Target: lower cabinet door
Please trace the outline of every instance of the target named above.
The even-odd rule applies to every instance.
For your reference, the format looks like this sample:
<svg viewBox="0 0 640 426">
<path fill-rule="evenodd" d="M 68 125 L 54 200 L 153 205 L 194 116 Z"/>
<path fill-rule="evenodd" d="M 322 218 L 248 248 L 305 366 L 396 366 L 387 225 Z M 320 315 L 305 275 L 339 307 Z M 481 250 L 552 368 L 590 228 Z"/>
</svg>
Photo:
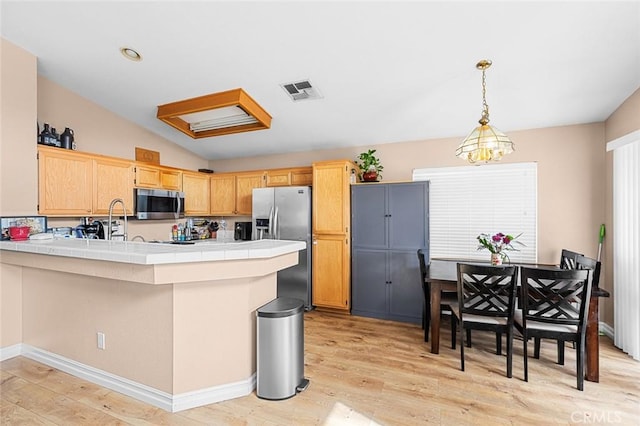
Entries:
<svg viewBox="0 0 640 426">
<path fill-rule="evenodd" d="M 350 266 L 349 257 L 350 253 L 347 235 L 315 235 L 313 241 L 313 271 L 312 304 L 317 307 L 349 311 L 351 306 L 350 301 Z"/>
<path fill-rule="evenodd" d="M 420 270 L 416 251 L 389 251 L 389 319 L 408 322 L 421 323 L 424 303 L 424 295 L 422 287 Z"/>
<path fill-rule="evenodd" d="M 387 293 L 388 281 L 386 268 L 387 260 L 387 252 L 379 250 L 358 249 L 354 249 L 352 253 L 352 314 L 380 318 L 386 318 L 388 313 Z"/>
</svg>

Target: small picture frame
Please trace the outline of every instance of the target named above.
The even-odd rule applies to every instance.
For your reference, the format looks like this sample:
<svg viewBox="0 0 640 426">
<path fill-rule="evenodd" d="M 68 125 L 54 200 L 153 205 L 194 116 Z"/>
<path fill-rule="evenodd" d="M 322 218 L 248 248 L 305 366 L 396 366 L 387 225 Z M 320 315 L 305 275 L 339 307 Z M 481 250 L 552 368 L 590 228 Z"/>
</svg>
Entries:
<svg viewBox="0 0 640 426">
<path fill-rule="evenodd" d="M 29 235 L 40 233 L 47 232 L 47 216 L 6 216 L 0 217 L 1 235 L 1 240 L 9 240 L 9 226 L 29 226 L 31 229 Z"/>
</svg>

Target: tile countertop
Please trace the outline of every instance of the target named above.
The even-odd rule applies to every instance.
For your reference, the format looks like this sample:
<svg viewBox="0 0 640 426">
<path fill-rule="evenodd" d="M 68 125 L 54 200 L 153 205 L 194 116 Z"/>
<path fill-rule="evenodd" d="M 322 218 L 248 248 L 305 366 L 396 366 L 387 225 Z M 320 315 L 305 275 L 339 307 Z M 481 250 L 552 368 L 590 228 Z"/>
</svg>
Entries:
<svg viewBox="0 0 640 426">
<path fill-rule="evenodd" d="M 135 241 L 116 241 L 77 239 L 53 239 L 55 240 L 0 241 L 0 250 L 97 260 L 147 265 L 248 259 L 263 258 L 269 258 L 306 249 L 306 243 L 302 241 L 276 240 L 243 241 L 233 242 L 207 241 L 189 245 L 149 243 Z"/>
</svg>

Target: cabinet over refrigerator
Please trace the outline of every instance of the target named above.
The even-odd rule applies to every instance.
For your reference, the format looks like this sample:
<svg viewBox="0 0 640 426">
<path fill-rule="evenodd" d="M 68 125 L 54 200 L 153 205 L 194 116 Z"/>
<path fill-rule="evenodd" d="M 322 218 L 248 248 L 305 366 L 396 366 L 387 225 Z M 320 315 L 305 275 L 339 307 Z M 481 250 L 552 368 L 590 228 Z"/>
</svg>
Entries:
<svg viewBox="0 0 640 426">
<path fill-rule="evenodd" d="M 298 264 L 278 272 L 277 285 L 277 297 L 287 297 L 300 299 L 304 302 L 305 310 L 311 310 L 311 273 L 312 269 L 311 242 L 311 186 L 293 186 L 291 187 L 259 188 L 253 189 L 252 197 L 252 239 L 275 239 L 301 241 L 306 241 L 306 249 L 299 251 L 299 260 Z"/>
</svg>

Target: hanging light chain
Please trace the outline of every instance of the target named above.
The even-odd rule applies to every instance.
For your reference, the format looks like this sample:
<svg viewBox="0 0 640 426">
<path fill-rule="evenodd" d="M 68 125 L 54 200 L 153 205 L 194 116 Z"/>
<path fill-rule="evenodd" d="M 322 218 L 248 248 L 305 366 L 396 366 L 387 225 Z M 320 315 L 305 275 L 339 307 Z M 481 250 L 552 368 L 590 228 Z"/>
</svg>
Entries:
<svg viewBox="0 0 640 426">
<path fill-rule="evenodd" d="M 486 101 L 486 69 L 490 67 L 492 63 L 490 60 L 482 60 L 477 63 L 476 67 L 482 71 L 482 87 L 483 107 L 481 119 L 479 121 L 480 125 L 485 125 L 489 123 L 489 109 L 488 105 Z"/>
<path fill-rule="evenodd" d="M 482 71 L 482 87 L 483 107 L 482 116 L 480 120 L 480 124 L 485 125 L 489 123 L 489 109 L 488 105 L 486 101 L 486 77 L 485 68 L 483 68 Z"/>
</svg>

